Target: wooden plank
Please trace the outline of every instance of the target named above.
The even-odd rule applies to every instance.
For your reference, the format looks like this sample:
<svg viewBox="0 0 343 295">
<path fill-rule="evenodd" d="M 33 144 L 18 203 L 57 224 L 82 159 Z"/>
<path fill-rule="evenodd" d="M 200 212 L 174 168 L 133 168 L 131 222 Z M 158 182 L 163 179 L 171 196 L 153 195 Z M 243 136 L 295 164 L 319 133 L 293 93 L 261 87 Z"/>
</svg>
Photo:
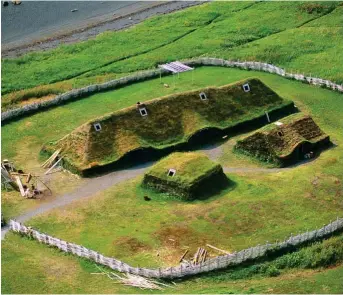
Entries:
<svg viewBox="0 0 343 295">
<path fill-rule="evenodd" d="M 213 249 L 226 254 L 232 254 L 230 252 L 220 249 L 209 244 L 207 244 L 205 245 Z"/>
<path fill-rule="evenodd" d="M 2 180 L 4 179 L 4 182 L 8 183 L 11 187 L 17 191 L 19 190 L 19 189 L 15 182 L 11 177 L 11 176 L 5 168 L 1 165 L 1 175 L 3 179 Z"/>
<path fill-rule="evenodd" d="M 193 258 L 193 264 L 196 264 L 197 256 L 200 250 L 200 248 L 198 248 L 196 253 Z"/>
<path fill-rule="evenodd" d="M 56 167 L 59 162 L 63 159 L 63 155 L 50 169 L 45 172 L 45 175 L 47 175 L 50 171 Z"/>
<path fill-rule="evenodd" d="M 58 155 L 60 153 L 61 149 L 59 149 L 55 151 L 49 159 L 44 162 L 41 166 L 41 167 L 45 168 L 51 165 L 51 164 L 55 159 Z"/>
<path fill-rule="evenodd" d="M 23 197 L 25 197 L 25 192 L 21 181 L 19 176 L 15 176 L 16 181 L 18 185 L 20 192 Z"/>
<path fill-rule="evenodd" d="M 29 173 L 27 176 L 26 183 L 29 183 L 32 177 L 33 176 Z"/>
<path fill-rule="evenodd" d="M 180 259 L 179 262 L 181 263 L 185 257 L 186 255 L 189 251 L 189 249 L 187 249 L 183 254 Z"/>
</svg>

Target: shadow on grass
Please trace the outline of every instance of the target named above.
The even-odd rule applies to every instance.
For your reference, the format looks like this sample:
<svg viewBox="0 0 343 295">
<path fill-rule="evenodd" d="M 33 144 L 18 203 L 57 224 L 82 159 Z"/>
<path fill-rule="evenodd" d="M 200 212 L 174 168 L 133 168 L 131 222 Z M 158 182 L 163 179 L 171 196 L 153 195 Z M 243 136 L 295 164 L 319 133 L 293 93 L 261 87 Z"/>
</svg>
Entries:
<svg viewBox="0 0 343 295">
<path fill-rule="evenodd" d="M 136 192 L 139 197 L 143 199 L 146 195 L 152 201 L 156 200 L 161 201 L 167 201 L 167 200 L 184 202 L 187 203 L 193 203 L 199 201 L 203 202 L 210 201 L 222 197 L 237 187 L 237 183 L 229 178 L 223 173 L 223 177 L 215 181 L 211 180 L 204 182 L 197 190 L 196 194 L 194 198 L 190 200 L 185 200 L 178 196 L 165 192 L 161 192 L 155 189 L 146 187 L 142 185 L 138 185 Z"/>
</svg>

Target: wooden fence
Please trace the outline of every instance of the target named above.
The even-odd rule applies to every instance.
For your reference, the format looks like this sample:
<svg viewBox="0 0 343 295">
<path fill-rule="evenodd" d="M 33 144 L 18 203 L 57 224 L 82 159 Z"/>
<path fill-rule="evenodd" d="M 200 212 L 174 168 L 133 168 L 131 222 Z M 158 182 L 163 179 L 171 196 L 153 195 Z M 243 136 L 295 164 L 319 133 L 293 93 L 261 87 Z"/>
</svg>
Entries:
<svg viewBox="0 0 343 295">
<path fill-rule="evenodd" d="M 88 96 L 101 91 L 105 91 L 121 87 L 132 83 L 139 82 L 144 80 L 158 77 L 160 74 L 165 75 L 169 73 L 163 69 L 154 69 L 121 78 L 100 84 L 96 84 L 73 90 L 57 96 L 51 100 L 41 101 L 6 111 L 1 114 L 1 121 L 4 122 L 9 121 L 15 118 L 25 116 L 36 112 L 43 109 Z M 216 58 L 203 57 L 205 58 L 200 58 L 183 61 L 186 64 L 192 66 L 213 66 L 234 67 L 247 70 L 254 70 L 267 72 L 279 75 L 286 78 L 293 79 L 315 85 L 323 86 L 336 91 L 343 92 L 343 85 L 339 85 L 331 81 L 319 78 L 306 76 L 302 74 L 288 73 L 282 68 L 267 63 L 259 62 L 247 62 L 233 61 Z"/>
<path fill-rule="evenodd" d="M 153 269 L 133 267 L 117 259 L 105 256 L 97 252 L 76 244 L 70 243 L 43 233 L 41 233 L 14 220 L 10 220 L 10 230 L 23 234 L 37 240 L 42 243 L 56 247 L 62 251 L 92 260 L 99 264 L 107 266 L 112 269 L 121 272 L 136 274 L 144 277 L 170 279 L 184 277 L 226 268 L 230 266 L 234 266 L 249 261 L 265 257 L 272 252 L 281 252 L 303 244 L 328 237 L 335 233 L 343 230 L 343 218 L 339 218 L 329 224 L 317 230 L 310 231 L 294 236 L 292 236 L 281 242 L 271 244 L 267 242 L 265 245 L 260 245 L 246 249 L 230 254 L 219 256 L 209 259 L 202 263 L 196 265 L 188 264 L 189 265 L 181 264 L 173 267 Z"/>
</svg>

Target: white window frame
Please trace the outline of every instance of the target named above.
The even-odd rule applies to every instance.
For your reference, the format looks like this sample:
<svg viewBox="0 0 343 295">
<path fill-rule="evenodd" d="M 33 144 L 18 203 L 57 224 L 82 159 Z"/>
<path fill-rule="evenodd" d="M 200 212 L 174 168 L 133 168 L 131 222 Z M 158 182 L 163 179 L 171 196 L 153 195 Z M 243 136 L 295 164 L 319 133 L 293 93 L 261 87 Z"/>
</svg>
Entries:
<svg viewBox="0 0 343 295">
<path fill-rule="evenodd" d="M 174 177 L 176 173 L 176 170 L 174 169 L 169 169 L 167 175 L 167 176 L 172 177 Z M 172 174 L 172 175 L 169 174 L 173 173 Z"/>
<path fill-rule="evenodd" d="M 199 94 L 200 99 L 203 100 L 207 100 L 208 99 L 206 93 L 202 92 Z M 204 95 L 204 99 L 203 97 Z"/>
<path fill-rule="evenodd" d="M 93 125 L 95 130 L 98 132 L 102 130 L 101 124 L 99 123 L 94 123 Z"/>
<path fill-rule="evenodd" d="M 140 111 L 141 116 L 143 116 L 143 117 L 148 115 L 148 113 L 146 109 L 147 108 L 139 108 L 139 113 Z"/>
<path fill-rule="evenodd" d="M 251 88 L 250 90 L 250 85 L 247 83 L 242 86 L 242 87 L 245 93 L 246 92 L 250 92 Z"/>
</svg>

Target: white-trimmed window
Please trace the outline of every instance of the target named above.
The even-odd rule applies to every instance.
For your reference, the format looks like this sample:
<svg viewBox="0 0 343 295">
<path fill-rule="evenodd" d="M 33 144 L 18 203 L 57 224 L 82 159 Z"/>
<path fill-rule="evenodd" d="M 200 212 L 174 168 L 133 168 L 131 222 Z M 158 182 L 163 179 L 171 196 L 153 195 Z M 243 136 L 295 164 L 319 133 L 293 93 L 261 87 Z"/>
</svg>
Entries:
<svg viewBox="0 0 343 295">
<path fill-rule="evenodd" d="M 101 130 L 102 128 L 101 129 L 101 124 L 100 123 L 96 123 L 93 125 L 95 129 L 97 132 Z"/>
<path fill-rule="evenodd" d="M 250 87 L 248 83 L 247 83 L 242 86 L 245 93 L 246 92 L 250 92 Z"/>
<path fill-rule="evenodd" d="M 199 95 L 201 100 L 207 100 L 207 98 L 206 94 L 203 92 L 202 91 Z"/>
<path fill-rule="evenodd" d="M 146 108 L 139 108 L 139 113 L 140 111 L 141 116 L 147 116 L 148 114 Z"/>
<path fill-rule="evenodd" d="M 167 174 L 169 177 L 173 177 L 176 173 L 176 170 L 174 169 L 169 169 Z"/>
</svg>

